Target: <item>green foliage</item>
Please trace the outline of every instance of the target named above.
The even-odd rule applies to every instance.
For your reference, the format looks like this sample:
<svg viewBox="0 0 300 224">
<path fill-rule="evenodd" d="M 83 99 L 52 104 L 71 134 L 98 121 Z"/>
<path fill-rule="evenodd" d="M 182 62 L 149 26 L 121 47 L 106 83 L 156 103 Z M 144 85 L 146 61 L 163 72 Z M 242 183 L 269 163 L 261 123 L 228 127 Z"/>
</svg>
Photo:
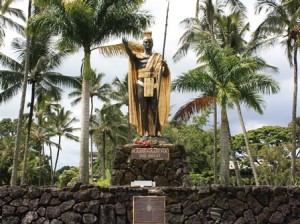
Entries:
<svg viewBox="0 0 300 224">
<path fill-rule="evenodd" d="M 252 152 L 256 162 L 258 175 L 260 180 L 260 183 L 274 186 L 291 185 L 290 170 L 290 165 L 291 137 L 290 128 L 286 127 L 274 126 L 264 126 L 264 127 L 253 130 L 248 131 L 248 135 Z M 233 141 L 234 149 L 243 155 L 247 155 L 244 142 L 243 136 L 240 134 L 233 137 Z M 245 165 L 249 164 L 247 156 L 242 157 L 242 163 Z"/>
<path fill-rule="evenodd" d="M 79 171 L 77 167 L 72 167 L 69 169 L 65 169 L 59 177 L 58 176 L 57 186 L 61 187 L 65 187 L 72 184 L 76 183 L 78 180 L 78 173 Z"/>
<path fill-rule="evenodd" d="M 97 186 L 106 187 L 110 187 L 111 175 L 110 170 L 108 169 L 106 169 L 106 177 L 105 179 L 101 178 L 98 179 L 94 184 Z"/>
<path fill-rule="evenodd" d="M 191 172 L 189 176 L 191 181 L 193 185 L 198 186 L 207 186 L 212 184 L 214 180 L 214 175 L 213 171 L 209 170 L 206 170 L 201 173 L 197 173 Z"/>
<path fill-rule="evenodd" d="M 11 168 L 13 161 L 13 152 L 15 140 L 16 128 L 16 120 L 14 120 L 14 121 L 9 118 L 5 118 L 0 121 L 0 185 L 8 185 L 10 180 L 11 172 Z"/>
<path fill-rule="evenodd" d="M 46 156 L 41 155 L 40 152 L 31 150 L 28 154 L 28 159 L 26 167 L 26 171 L 27 173 L 26 178 L 27 178 L 26 182 L 27 184 L 38 185 L 46 185 L 50 184 L 51 170 L 50 166 L 49 165 L 49 158 Z"/>
<path fill-rule="evenodd" d="M 0 121 L 0 140 L 4 139 L 6 137 L 11 136 L 15 136 L 16 134 L 16 132 L 17 120 L 13 120 L 9 118 L 5 118 Z"/>
<path fill-rule="evenodd" d="M 165 137 L 169 138 L 172 143 L 182 145 L 184 146 L 187 154 L 187 159 L 188 165 L 192 172 L 201 173 L 208 170 L 212 170 L 213 164 L 213 131 L 211 130 L 205 131 L 203 128 L 204 123 L 203 122 L 203 116 L 201 119 L 200 116 L 194 119 L 192 124 L 179 123 L 169 123 L 165 128 L 163 133 Z"/>
</svg>

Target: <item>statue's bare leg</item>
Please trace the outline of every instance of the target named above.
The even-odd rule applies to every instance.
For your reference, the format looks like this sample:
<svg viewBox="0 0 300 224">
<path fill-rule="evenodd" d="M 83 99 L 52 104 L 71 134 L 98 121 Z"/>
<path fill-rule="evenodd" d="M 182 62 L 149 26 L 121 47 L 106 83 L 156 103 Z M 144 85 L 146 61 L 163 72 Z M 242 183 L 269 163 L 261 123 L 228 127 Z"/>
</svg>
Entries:
<svg viewBox="0 0 300 224">
<path fill-rule="evenodd" d="M 161 135 L 160 132 L 159 114 L 158 107 L 157 92 L 158 91 L 154 90 L 154 95 L 155 96 L 151 97 L 150 102 L 151 111 L 155 120 L 156 117 L 156 120 L 154 124 L 156 125 L 157 123 L 157 127 L 154 128 L 156 128 L 155 133 L 156 134 L 159 136 Z"/>
<path fill-rule="evenodd" d="M 140 106 L 141 110 L 141 117 L 142 127 L 143 135 L 146 136 L 147 136 L 149 132 L 148 119 L 148 105 L 147 98 L 144 97 L 144 90 L 142 86 L 138 85 L 138 89 L 137 87 L 138 93 L 138 105 Z"/>
</svg>

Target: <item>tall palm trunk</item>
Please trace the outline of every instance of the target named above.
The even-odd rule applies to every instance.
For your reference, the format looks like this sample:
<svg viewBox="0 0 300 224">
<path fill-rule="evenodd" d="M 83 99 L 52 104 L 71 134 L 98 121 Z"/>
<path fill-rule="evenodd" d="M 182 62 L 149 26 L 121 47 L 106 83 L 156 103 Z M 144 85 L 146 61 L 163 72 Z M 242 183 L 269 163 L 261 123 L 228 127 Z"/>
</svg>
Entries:
<svg viewBox="0 0 300 224">
<path fill-rule="evenodd" d="M 90 175 L 93 181 L 93 175 L 94 177 L 93 170 L 93 133 L 91 130 L 90 135 L 90 154 L 91 152 L 90 159 Z M 93 114 L 93 96 L 91 96 L 90 99 L 91 106 L 90 115 L 90 121 L 92 120 Z"/>
<path fill-rule="evenodd" d="M 236 176 L 237 180 L 237 186 L 242 186 L 243 182 L 242 181 L 241 175 L 239 167 L 233 147 L 231 135 L 229 124 L 228 120 L 227 119 L 228 126 L 229 142 L 229 152 L 230 152 L 233 163 Z"/>
<path fill-rule="evenodd" d="M 25 185 L 26 183 L 26 173 L 28 154 L 30 142 L 30 137 L 32 124 L 33 116 L 34 103 L 35 95 L 35 88 L 36 84 L 34 81 L 32 84 L 32 91 L 31 99 L 29 116 L 27 128 L 27 132 L 25 144 L 24 150 L 23 161 L 22 172 L 21 181 L 21 185 Z"/>
<path fill-rule="evenodd" d="M 298 83 L 297 85 L 298 79 L 298 71 L 297 57 L 297 53 L 298 53 L 296 44 L 295 42 L 294 51 L 293 49 L 294 71 L 294 87 L 293 98 L 292 117 L 292 140 L 291 167 L 291 175 L 293 183 L 295 183 L 296 171 L 296 151 L 297 147 L 296 134 L 296 126 L 297 106 L 297 99 Z"/>
<path fill-rule="evenodd" d="M 82 182 L 87 184 L 89 181 L 89 112 L 90 84 L 89 80 L 90 76 L 92 73 L 90 61 L 90 52 L 89 50 L 85 50 L 84 63 L 83 73 L 82 88 L 82 95 L 81 100 L 82 98 L 82 102 L 81 120 L 81 124 L 80 147 L 80 154 L 79 175 L 79 180 Z"/>
<path fill-rule="evenodd" d="M 53 168 L 53 157 L 52 148 L 50 144 L 49 147 L 50 159 L 51 173 L 51 182 L 50 182 L 52 186 L 54 183 L 54 175 L 53 171 L 54 173 Z"/>
<path fill-rule="evenodd" d="M 256 168 L 254 162 L 254 160 L 252 155 L 248 137 L 244 121 L 241 110 L 240 104 L 237 101 L 236 105 L 240 122 L 242 129 L 243 134 L 245 142 L 246 148 L 247 153 L 249 158 L 250 164 L 254 178 L 256 186 L 259 186 L 259 182 L 257 173 Z"/>
<path fill-rule="evenodd" d="M 218 141 L 217 136 L 217 102 L 214 102 L 214 126 L 213 124 L 214 132 L 214 183 L 216 184 L 219 182 L 218 177 L 218 159 L 217 154 L 218 150 L 217 141 Z M 216 42 L 214 28 L 214 14 L 215 14 L 214 10 L 214 6 L 212 0 L 208 0 L 207 3 L 208 8 L 207 9 L 207 19 L 210 33 L 213 41 Z M 197 0 L 196 5 L 196 17 L 200 16 L 199 15 L 199 8 L 200 10 L 199 3 L 200 3 L 199 0 Z"/>
<path fill-rule="evenodd" d="M 81 125 L 80 146 L 80 156 L 79 173 L 79 177 L 80 181 L 84 183 L 88 183 L 89 179 L 89 155 L 88 157 L 89 151 L 89 81 L 87 80 L 83 80 L 82 87 L 82 98 Z"/>
<path fill-rule="evenodd" d="M 25 58 L 24 73 L 24 77 L 22 87 L 22 93 L 20 106 L 18 118 L 17 131 L 15 143 L 14 153 L 13 162 L 13 166 L 10 184 L 12 186 L 16 186 L 17 184 L 18 173 L 19 161 L 19 153 L 21 142 L 22 126 L 24 111 L 26 97 L 27 87 L 27 82 L 29 70 L 30 50 L 31 39 L 29 34 L 27 34 L 26 37 L 26 53 Z M 29 20 L 31 16 L 32 0 L 29 0 L 28 7 L 28 20 Z"/>
<path fill-rule="evenodd" d="M 106 179 L 106 134 L 104 130 L 103 133 L 102 138 L 103 144 L 102 154 L 103 160 L 103 174 L 102 172 L 103 179 Z"/>
<path fill-rule="evenodd" d="M 230 184 L 229 164 L 229 134 L 228 132 L 229 128 L 227 114 L 226 108 L 225 106 L 221 106 L 221 153 L 220 160 L 221 158 L 220 165 L 220 176 L 221 184 L 227 186 Z"/>
<path fill-rule="evenodd" d="M 42 150 L 40 146 L 39 149 L 40 147 L 39 154 L 39 163 L 38 161 L 39 165 L 39 180 L 38 181 L 40 187 L 41 185 L 41 174 L 42 160 Z"/>
<path fill-rule="evenodd" d="M 217 102 L 214 102 L 214 127 L 213 125 L 214 131 L 214 183 L 217 184 L 218 184 L 219 180 L 218 179 L 218 158 L 217 154 L 218 149 L 217 136 Z"/>
<path fill-rule="evenodd" d="M 53 171 L 53 175 L 55 178 L 57 166 L 59 156 L 61 149 L 61 135 L 59 135 L 58 144 L 57 149 L 57 153 L 54 167 Z"/>
</svg>

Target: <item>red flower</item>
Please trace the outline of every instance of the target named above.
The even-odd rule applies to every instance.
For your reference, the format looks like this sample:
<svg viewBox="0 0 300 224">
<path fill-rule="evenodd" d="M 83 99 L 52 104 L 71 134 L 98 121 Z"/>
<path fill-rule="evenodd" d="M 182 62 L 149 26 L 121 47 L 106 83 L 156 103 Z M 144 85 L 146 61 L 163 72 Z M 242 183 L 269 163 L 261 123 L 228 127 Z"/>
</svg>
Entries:
<svg viewBox="0 0 300 224">
<path fill-rule="evenodd" d="M 143 142 L 139 140 L 135 140 L 134 143 L 134 144 L 139 145 L 143 144 Z"/>
</svg>

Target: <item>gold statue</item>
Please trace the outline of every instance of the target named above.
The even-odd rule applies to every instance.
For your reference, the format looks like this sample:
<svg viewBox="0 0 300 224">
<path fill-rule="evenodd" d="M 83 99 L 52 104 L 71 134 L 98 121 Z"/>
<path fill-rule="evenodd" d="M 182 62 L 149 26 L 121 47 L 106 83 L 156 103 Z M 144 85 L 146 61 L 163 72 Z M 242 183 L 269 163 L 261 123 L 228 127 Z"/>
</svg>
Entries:
<svg viewBox="0 0 300 224">
<path fill-rule="evenodd" d="M 167 121 L 169 115 L 170 103 L 170 90 L 171 78 L 169 69 L 161 54 L 152 52 L 153 45 L 152 34 L 150 31 L 144 33 L 143 44 L 144 48 L 144 52 L 134 52 L 129 46 L 127 40 L 123 39 L 123 43 L 129 58 L 128 86 L 129 100 L 129 117 L 130 123 L 137 127 L 138 134 L 142 136 L 159 136 Z"/>
</svg>

